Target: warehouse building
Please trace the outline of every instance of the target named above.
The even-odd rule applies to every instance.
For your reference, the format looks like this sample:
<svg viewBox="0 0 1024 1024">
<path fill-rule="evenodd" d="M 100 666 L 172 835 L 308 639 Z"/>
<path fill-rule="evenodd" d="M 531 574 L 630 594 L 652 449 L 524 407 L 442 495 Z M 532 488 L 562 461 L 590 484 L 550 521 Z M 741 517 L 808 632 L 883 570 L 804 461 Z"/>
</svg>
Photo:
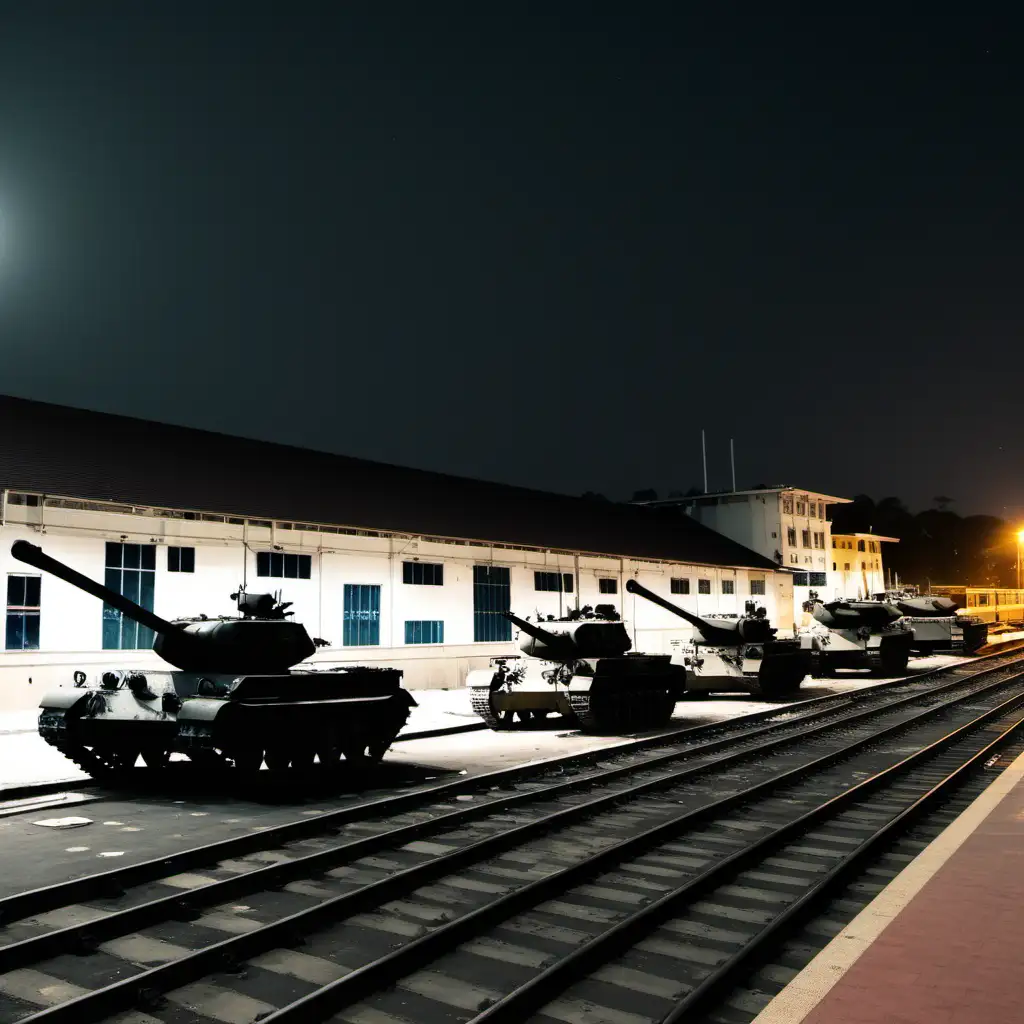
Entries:
<svg viewBox="0 0 1024 1024">
<path fill-rule="evenodd" d="M 690 630 L 681 619 L 623 591 L 629 577 L 699 614 L 740 614 L 752 599 L 783 629 L 793 627 L 793 580 L 771 560 L 678 513 L 576 498 L 433 473 L 208 432 L 0 396 L 0 571 L 6 584 L 5 648 L 0 655 L 0 709 L 31 708 L 45 689 L 70 684 L 72 671 L 112 664 L 141 668 L 163 664 L 148 648 L 153 637 L 111 607 L 11 557 L 11 543 L 22 538 L 167 618 L 235 613 L 232 591 L 279 592 L 311 634 L 329 642 L 311 660 L 324 665 L 355 662 L 400 667 L 410 688 L 461 686 L 468 671 L 516 649 L 504 609 L 523 615 L 556 614 L 581 604 L 614 604 L 624 617 L 637 650 L 660 651 Z"/>
</svg>

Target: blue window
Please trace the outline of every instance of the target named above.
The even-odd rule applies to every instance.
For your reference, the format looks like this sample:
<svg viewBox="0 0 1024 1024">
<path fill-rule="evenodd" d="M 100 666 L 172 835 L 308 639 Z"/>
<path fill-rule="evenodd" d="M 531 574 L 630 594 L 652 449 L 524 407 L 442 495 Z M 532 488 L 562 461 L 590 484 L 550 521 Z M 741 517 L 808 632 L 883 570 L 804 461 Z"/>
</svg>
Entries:
<svg viewBox="0 0 1024 1024">
<path fill-rule="evenodd" d="M 379 585 L 345 584 L 344 592 L 343 644 L 347 646 L 357 646 L 380 645 L 380 595 L 381 589 Z"/>
<path fill-rule="evenodd" d="M 195 573 L 195 547 L 188 547 L 168 546 L 167 551 L 167 568 L 169 572 Z"/>
<path fill-rule="evenodd" d="M 551 572 L 535 571 L 535 590 L 539 591 L 562 592 L 573 593 L 573 574 L 562 574 Z"/>
<path fill-rule="evenodd" d="M 256 557 L 257 565 L 257 576 L 262 577 L 292 578 L 311 579 L 311 555 L 286 554 L 279 552 L 258 552 Z"/>
<path fill-rule="evenodd" d="M 617 594 L 617 580 L 613 578 L 599 578 L 599 592 L 602 594 Z"/>
<path fill-rule="evenodd" d="M 41 576 L 8 575 L 6 622 L 6 650 L 39 650 L 39 640 Z"/>
<path fill-rule="evenodd" d="M 105 585 L 150 611 L 154 609 L 155 545 L 106 543 Z M 103 608 L 103 649 L 145 649 L 153 646 L 153 631 L 126 617 L 118 610 L 104 603 Z"/>
<path fill-rule="evenodd" d="M 724 579 L 721 581 L 722 595 L 735 595 L 735 581 L 730 579 Z"/>
<path fill-rule="evenodd" d="M 439 644 L 444 642 L 444 622 L 440 620 L 422 620 L 416 621 L 406 620 L 405 625 L 405 644 Z"/>
<path fill-rule="evenodd" d="M 794 586 L 808 586 L 808 573 L 804 572 L 793 573 L 793 580 Z"/>
<path fill-rule="evenodd" d="M 403 584 L 418 585 L 443 586 L 443 564 L 405 561 L 403 565 Z"/>
<path fill-rule="evenodd" d="M 687 578 L 670 578 L 670 590 L 672 594 L 677 594 L 688 595 L 690 592 L 690 580 Z"/>
<path fill-rule="evenodd" d="M 511 622 L 504 617 L 503 612 L 510 611 L 510 571 L 507 567 L 476 565 L 474 569 L 474 642 L 494 642 L 511 640 Z"/>
</svg>

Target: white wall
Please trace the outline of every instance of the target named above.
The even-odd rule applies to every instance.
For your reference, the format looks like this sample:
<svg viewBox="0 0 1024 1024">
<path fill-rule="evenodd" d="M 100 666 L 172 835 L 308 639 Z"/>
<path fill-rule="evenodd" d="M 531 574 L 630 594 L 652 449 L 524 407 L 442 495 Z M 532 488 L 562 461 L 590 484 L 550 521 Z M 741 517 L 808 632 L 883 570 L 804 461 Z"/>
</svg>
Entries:
<svg viewBox="0 0 1024 1024">
<path fill-rule="evenodd" d="M 560 612 L 576 606 L 577 595 L 535 591 L 534 571 L 575 574 L 577 560 L 571 555 L 406 537 L 367 536 L 166 518 L 150 515 L 7 505 L 0 529 L 0 578 L 12 573 L 42 575 L 39 651 L 0 651 L 0 711 L 33 707 L 46 689 L 69 684 L 76 667 L 90 673 L 102 666 L 167 667 L 150 651 L 102 651 L 102 604 L 46 572 L 40 573 L 10 556 L 12 542 L 23 538 L 93 579 L 103 582 L 106 541 L 156 545 L 154 612 L 166 618 L 235 613 L 230 596 L 245 579 L 250 592 L 280 591 L 308 632 L 331 643 L 310 659 L 317 664 L 347 663 L 388 664 L 402 669 L 409 688 L 462 686 L 469 669 L 486 666 L 490 657 L 515 652 L 516 644 L 473 642 L 473 564 L 505 565 L 510 569 L 512 611 L 525 617 Z M 742 613 L 752 577 L 766 580 L 766 595 L 754 598 L 778 625 L 778 597 L 788 582 L 781 574 L 580 555 L 578 561 L 580 605 L 612 604 L 623 614 L 637 650 L 668 650 L 666 636 L 689 635 L 690 628 L 677 617 L 624 591 L 624 582 L 634 574 L 645 586 L 696 613 Z M 343 647 L 343 595 L 346 582 L 381 586 L 380 646 Z M 256 552 L 272 549 L 312 556 L 310 580 L 257 577 Z M 404 585 L 401 563 L 415 559 L 444 565 L 444 586 Z M 440 645 L 405 645 L 405 620 L 443 620 L 445 642 Z M 167 545 L 195 548 L 195 574 L 167 571 Z M 672 595 L 669 581 L 673 576 L 690 579 L 690 595 Z M 601 577 L 616 580 L 616 594 L 602 594 L 598 588 Z M 711 580 L 711 595 L 698 595 L 699 578 Z M 722 595 L 723 578 L 733 581 L 736 595 Z"/>
</svg>

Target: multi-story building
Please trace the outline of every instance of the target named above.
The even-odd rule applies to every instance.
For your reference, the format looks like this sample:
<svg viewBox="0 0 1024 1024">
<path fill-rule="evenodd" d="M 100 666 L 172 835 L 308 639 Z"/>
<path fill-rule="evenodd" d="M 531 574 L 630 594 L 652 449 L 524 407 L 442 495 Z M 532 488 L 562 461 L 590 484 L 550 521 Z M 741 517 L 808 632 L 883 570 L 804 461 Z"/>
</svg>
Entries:
<svg viewBox="0 0 1024 1024">
<path fill-rule="evenodd" d="M 373 463 L 341 456 L 0 396 L 0 572 L 7 595 L 5 649 L 0 650 L 0 709 L 32 707 L 46 688 L 70 683 L 72 672 L 112 663 L 128 668 L 159 665 L 148 632 L 90 596 L 11 557 L 11 543 L 22 538 L 166 618 L 233 613 L 229 595 L 244 583 L 253 592 L 280 590 L 310 634 L 330 642 L 311 659 L 322 664 L 353 662 L 393 665 L 403 670 L 409 687 L 455 687 L 491 657 L 513 653 L 512 628 L 502 611 L 553 616 L 579 604 L 614 604 L 627 623 L 636 650 L 658 652 L 691 629 L 665 610 L 624 592 L 628 577 L 699 614 L 741 613 L 747 599 L 763 604 L 776 621 L 792 625 L 792 579 L 772 560 L 688 518 L 622 504 L 588 500 Z"/>
<path fill-rule="evenodd" d="M 645 503 L 658 506 L 675 506 L 700 523 L 757 552 L 793 574 L 794 620 L 799 623 L 803 616 L 802 608 L 813 589 L 821 596 L 835 596 L 829 576 L 833 560 L 830 523 L 827 516 L 828 505 L 849 503 L 850 499 L 789 487 L 777 487 L 714 493 Z"/>
<path fill-rule="evenodd" d="M 831 568 L 828 598 L 838 597 L 853 600 L 867 599 L 887 589 L 882 553 L 882 543 L 899 543 L 898 538 L 865 533 L 832 534 Z"/>
</svg>

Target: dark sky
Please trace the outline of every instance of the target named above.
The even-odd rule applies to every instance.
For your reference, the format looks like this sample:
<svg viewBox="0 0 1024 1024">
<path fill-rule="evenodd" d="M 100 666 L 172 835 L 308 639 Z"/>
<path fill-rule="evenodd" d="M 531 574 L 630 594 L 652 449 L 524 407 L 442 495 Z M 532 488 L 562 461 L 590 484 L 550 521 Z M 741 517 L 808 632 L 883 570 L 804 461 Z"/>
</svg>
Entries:
<svg viewBox="0 0 1024 1024">
<path fill-rule="evenodd" d="M 728 486 L 728 438 L 735 437 L 739 484 L 787 482 L 840 494 L 899 494 L 915 509 L 946 493 L 960 512 L 1024 513 L 1023 148 L 1020 25 L 998 17 L 716 17 L 685 12 L 690 5 L 334 3 L 0 2 L 0 391 L 571 493 L 685 489 L 700 482 L 700 428 L 707 429 L 711 488 Z"/>
</svg>

